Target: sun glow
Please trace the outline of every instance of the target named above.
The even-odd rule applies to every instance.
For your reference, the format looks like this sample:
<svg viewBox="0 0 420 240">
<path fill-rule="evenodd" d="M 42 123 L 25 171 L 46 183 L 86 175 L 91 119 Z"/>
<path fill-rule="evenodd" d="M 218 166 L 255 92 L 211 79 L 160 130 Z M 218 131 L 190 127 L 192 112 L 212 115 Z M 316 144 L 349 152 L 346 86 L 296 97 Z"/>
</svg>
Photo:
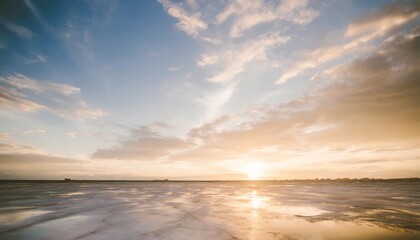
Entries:
<svg viewBox="0 0 420 240">
<path fill-rule="evenodd" d="M 255 180 L 259 179 L 264 176 L 265 171 L 265 167 L 263 164 L 257 163 L 252 163 L 247 165 L 246 165 L 243 171 L 244 171 L 245 174 L 247 174 L 248 178 L 252 180 Z"/>
</svg>

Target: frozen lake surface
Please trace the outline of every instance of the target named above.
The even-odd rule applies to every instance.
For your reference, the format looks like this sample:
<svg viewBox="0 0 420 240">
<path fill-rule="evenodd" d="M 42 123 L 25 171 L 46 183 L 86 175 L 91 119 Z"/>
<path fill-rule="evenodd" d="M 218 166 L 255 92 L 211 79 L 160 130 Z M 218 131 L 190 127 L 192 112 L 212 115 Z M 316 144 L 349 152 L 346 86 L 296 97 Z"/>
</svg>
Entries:
<svg viewBox="0 0 420 240">
<path fill-rule="evenodd" d="M 420 239 L 420 180 L 405 180 L 403 181 L 323 182 L 319 181 L 235 182 L 52 182 L 0 182 L 0 239 L 62 240 L 73 239 L 87 240 L 100 239 L 143 239 L 147 240 L 160 239 L 209 239 L 213 240 L 232 239 L 290 239 Z"/>
</svg>

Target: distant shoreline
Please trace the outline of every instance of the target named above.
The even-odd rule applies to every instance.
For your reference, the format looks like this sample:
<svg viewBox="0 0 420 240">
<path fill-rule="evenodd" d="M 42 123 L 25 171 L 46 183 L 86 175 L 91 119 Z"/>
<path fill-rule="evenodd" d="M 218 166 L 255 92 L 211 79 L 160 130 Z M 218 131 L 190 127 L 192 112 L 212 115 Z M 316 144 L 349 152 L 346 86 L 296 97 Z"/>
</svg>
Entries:
<svg viewBox="0 0 420 240">
<path fill-rule="evenodd" d="M 181 182 L 179 183 L 192 182 L 190 183 L 199 182 L 233 182 L 244 183 L 257 182 L 255 183 L 264 182 L 274 182 L 279 183 L 286 182 L 284 183 L 297 182 L 384 182 L 407 181 L 420 181 L 420 177 L 414 177 L 410 178 L 360 178 L 354 179 L 346 178 L 330 179 L 326 178 L 314 179 L 300 179 L 264 180 L 166 180 L 168 179 L 160 180 L 98 180 L 79 180 L 77 179 L 68 181 L 64 180 L 22 180 L 4 179 L 0 179 L 0 183 L 15 182 L 50 183 L 102 183 L 134 182 L 140 182 L 151 183 L 155 182 L 164 183 L 174 183 Z"/>
</svg>

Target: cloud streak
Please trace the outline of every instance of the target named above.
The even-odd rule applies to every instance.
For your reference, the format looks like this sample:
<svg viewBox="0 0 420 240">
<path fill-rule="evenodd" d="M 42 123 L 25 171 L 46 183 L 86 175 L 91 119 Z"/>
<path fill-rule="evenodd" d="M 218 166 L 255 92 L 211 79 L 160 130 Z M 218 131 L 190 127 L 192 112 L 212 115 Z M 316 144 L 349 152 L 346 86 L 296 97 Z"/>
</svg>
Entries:
<svg viewBox="0 0 420 240">
<path fill-rule="evenodd" d="M 80 89 L 76 87 L 65 84 L 59 84 L 51 82 L 43 81 L 39 81 L 31 79 L 21 74 L 14 74 L 16 75 L 11 75 L 3 77 L 0 77 L 0 81 L 5 83 L 16 88 L 21 89 L 29 90 L 38 94 L 43 93 L 49 92 L 56 93 L 67 96 L 76 94 L 80 93 Z"/>
<path fill-rule="evenodd" d="M 281 20 L 287 21 L 296 24 L 304 25 L 309 23 L 320 14 L 316 11 L 307 7 L 309 1 L 305 0 L 296 0 L 298 1 L 286 0 L 282 1 L 276 5 L 272 2 L 268 3 L 264 1 L 238 0 L 236 1 L 232 1 L 216 18 L 216 23 L 221 24 L 225 22 L 230 18 L 234 18 L 234 22 L 232 25 L 230 32 L 230 36 L 235 38 L 241 36 L 244 32 L 261 24 Z"/>
<path fill-rule="evenodd" d="M 190 144 L 183 140 L 175 137 L 163 135 L 155 130 L 148 126 L 143 126 L 131 130 L 131 135 L 129 140 L 124 140 L 117 146 L 106 149 L 98 149 L 92 156 L 92 158 L 103 158 L 120 159 L 143 160 L 163 160 L 174 151 L 178 150 L 182 150 L 188 147 Z"/>
<path fill-rule="evenodd" d="M 174 18 L 178 21 L 175 26 L 180 30 L 184 32 L 193 37 L 198 37 L 200 31 L 207 29 L 207 24 L 200 19 L 200 13 L 198 12 L 191 14 L 186 12 L 182 7 L 167 0 L 158 0 L 163 6 L 165 10 L 170 16 Z"/>
<path fill-rule="evenodd" d="M 12 108 L 25 112 L 35 112 L 41 110 L 49 111 L 61 117 L 75 121 L 83 121 L 87 119 L 94 119 L 105 115 L 107 113 L 101 109 L 89 106 L 85 101 L 79 97 L 80 89 L 71 85 L 54 83 L 55 82 L 41 81 L 35 80 L 21 74 L 14 74 L 16 75 L 0 76 L 0 82 L 5 86 L 0 86 L 3 91 L 0 95 L 0 105 L 5 107 Z"/>
<path fill-rule="evenodd" d="M 45 109 L 46 107 L 40 104 L 38 104 L 27 99 L 27 97 L 23 94 L 18 92 L 14 89 L 12 89 L 0 86 L 0 106 L 19 110 L 25 112 L 35 112 L 42 109 Z"/>
<path fill-rule="evenodd" d="M 383 37 L 389 34 L 408 23 L 414 20 L 418 17 L 420 10 L 419 6 L 414 2 L 406 6 L 399 2 L 395 2 L 377 10 L 353 23 L 349 24 L 343 36 L 346 41 L 346 43 L 334 46 L 330 46 L 317 49 L 310 52 L 305 56 L 305 60 L 298 61 L 287 68 L 276 82 L 278 84 L 282 84 L 289 80 L 302 74 L 307 70 L 315 68 L 327 63 L 346 56 L 350 54 L 354 54 L 361 51 L 372 41 L 378 38 Z"/>
<path fill-rule="evenodd" d="M 277 33 L 269 33 L 260 36 L 256 39 L 238 46 L 234 46 L 227 50 L 225 50 L 218 54 L 203 54 L 197 64 L 201 67 L 218 64 L 224 67 L 222 70 L 211 77 L 207 78 L 208 82 L 218 83 L 232 80 L 239 74 L 244 71 L 246 64 L 250 63 L 256 60 L 266 60 L 268 51 L 274 47 L 288 42 L 290 38 L 281 36 Z"/>
<path fill-rule="evenodd" d="M 1 17 L 0 18 L 0 23 L 8 29 L 16 34 L 20 37 L 28 39 L 32 38 L 34 34 L 31 30 L 23 26 L 19 25 L 16 24 L 9 21 L 8 20 Z"/>
</svg>

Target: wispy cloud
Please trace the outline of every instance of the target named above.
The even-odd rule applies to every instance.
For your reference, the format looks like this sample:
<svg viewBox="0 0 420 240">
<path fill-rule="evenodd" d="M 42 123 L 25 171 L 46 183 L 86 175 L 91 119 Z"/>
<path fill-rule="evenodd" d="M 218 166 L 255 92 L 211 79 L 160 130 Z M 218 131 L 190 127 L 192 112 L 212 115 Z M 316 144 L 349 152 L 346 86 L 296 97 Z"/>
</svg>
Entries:
<svg viewBox="0 0 420 240">
<path fill-rule="evenodd" d="M 228 103 L 236 91 L 238 83 L 242 80 L 236 77 L 245 72 L 248 65 L 255 66 L 256 63 L 264 63 L 268 58 L 268 52 L 274 48 L 289 41 L 290 38 L 282 36 L 277 33 L 268 33 L 260 36 L 256 39 L 251 40 L 242 44 L 230 46 L 215 53 L 202 54 L 196 65 L 202 68 L 213 69 L 213 75 L 207 78 L 206 80 L 211 83 L 216 83 L 219 85 L 216 90 L 211 90 L 203 94 L 203 96 L 197 99 L 206 109 L 204 116 L 204 120 L 209 121 L 219 116 L 220 112 L 224 105 Z"/>
<path fill-rule="evenodd" d="M 400 2 L 396 2 L 379 9 L 363 18 L 353 23 L 349 24 L 343 36 L 345 43 L 316 49 L 305 54 L 304 60 L 297 61 L 286 69 L 275 83 L 280 84 L 300 75 L 309 69 L 313 69 L 331 61 L 344 57 L 347 55 L 363 51 L 364 49 L 369 43 L 378 38 L 383 37 L 402 26 L 416 19 L 419 14 L 420 10 L 415 3 L 414 6 L 405 6 Z"/>
<path fill-rule="evenodd" d="M 4 26 L 11 31 L 15 33 L 19 36 L 23 38 L 32 38 L 34 34 L 31 30 L 23 26 L 19 25 L 16 24 L 9 21 L 8 20 L 1 17 L 0 18 L 0 23 Z"/>
<path fill-rule="evenodd" d="M 305 0 L 286 0 L 282 1 L 277 4 L 273 2 L 267 2 L 260 0 L 255 1 L 251 0 L 237 0 L 231 2 L 216 18 L 216 22 L 219 24 L 226 22 L 230 18 L 234 18 L 230 33 L 231 37 L 238 37 L 242 35 L 244 31 L 248 30 L 260 24 L 272 22 L 278 20 L 283 20 L 297 24 L 303 25 L 307 24 L 317 17 L 320 14 L 316 11 L 307 7 L 309 1 Z"/>
<path fill-rule="evenodd" d="M 46 107 L 40 104 L 31 101 L 23 94 L 18 92 L 14 89 L 12 88 L 8 88 L 0 86 L 0 106 L 15 109 L 17 109 L 24 112 L 33 112 L 37 111 L 41 109 L 45 109 Z"/>
<path fill-rule="evenodd" d="M 219 64 L 223 66 L 223 70 L 222 70 L 211 77 L 207 78 L 208 81 L 217 83 L 232 80 L 235 76 L 244 71 L 245 65 L 256 60 L 266 60 L 268 51 L 274 47 L 287 42 L 291 38 L 282 36 L 277 33 L 269 33 L 260 36 L 256 39 L 251 40 L 240 45 L 232 46 L 230 49 L 224 50 L 220 53 L 203 54 L 197 64 L 201 67 L 205 67 L 211 65 Z"/>
<path fill-rule="evenodd" d="M 70 132 L 66 133 L 66 136 L 72 139 L 75 139 L 76 137 L 76 133 L 74 132 Z"/>
<path fill-rule="evenodd" d="M 169 72 L 177 71 L 182 69 L 182 67 L 171 67 L 169 68 L 168 69 Z"/>
<path fill-rule="evenodd" d="M 29 146 L 10 144 L 4 144 L 0 143 L 0 155 L 3 154 L 42 154 L 42 151 L 39 150 L 35 148 Z"/>
<path fill-rule="evenodd" d="M 32 59 L 28 59 L 23 62 L 26 64 L 42 63 L 48 62 L 47 61 L 47 57 L 46 57 L 42 55 L 37 55 L 36 57 Z"/>
<path fill-rule="evenodd" d="M 379 146 L 392 146 L 396 142 L 413 146 L 420 144 L 419 140 L 416 136 L 420 130 L 415 116 L 419 116 L 420 112 L 415 106 L 419 99 L 416 93 L 418 87 L 415 77 L 420 70 L 417 64 L 418 46 L 414 43 L 420 40 L 415 33 L 410 33 L 405 36 L 396 37 L 389 42 L 384 43 L 381 49 L 376 53 L 366 58 L 360 58 L 351 63 L 337 67 L 328 75 L 332 80 L 325 86 L 314 86 L 307 95 L 295 100 L 260 110 L 265 112 L 263 120 L 252 119 L 249 123 L 243 124 L 243 128 L 222 131 L 209 129 L 209 124 L 190 132 L 204 144 L 197 149 L 191 150 L 192 157 L 186 151 L 175 159 L 211 156 L 207 160 L 236 158 L 249 151 L 274 145 L 287 149 L 296 149 L 303 152 L 312 148 L 345 149 L 349 146 L 363 146 L 375 149 Z M 402 69 L 394 69 L 395 65 L 403 65 Z M 234 121 L 231 117 L 226 121 Z M 381 132 L 381 138 L 376 137 Z"/>
<path fill-rule="evenodd" d="M 220 89 L 211 91 L 205 93 L 204 96 L 197 98 L 197 101 L 204 106 L 206 110 L 203 117 L 203 121 L 207 122 L 212 120 L 217 117 L 220 113 L 220 111 L 227 102 L 229 101 L 236 90 L 237 86 L 237 82 L 233 82 L 222 85 L 218 88 Z"/>
<path fill-rule="evenodd" d="M 115 147 L 107 149 L 99 149 L 94 156 L 100 158 L 117 158 L 125 155 L 130 159 L 136 159 L 140 156 L 146 156 L 144 160 L 158 161 L 164 159 L 168 161 L 236 162 L 241 164 L 249 158 L 271 163 L 273 167 L 293 172 L 304 166 L 311 169 L 318 169 L 327 164 L 331 167 L 327 170 L 338 173 L 346 171 L 350 168 L 358 168 L 389 155 L 388 148 L 395 148 L 395 142 L 410 149 L 393 154 L 400 161 L 407 161 L 403 158 L 414 159 L 420 157 L 420 152 L 416 149 L 420 144 L 418 123 L 417 119 L 420 114 L 417 104 L 420 100 L 417 93 L 419 87 L 417 76 L 420 70 L 418 66 L 418 29 L 404 35 L 397 35 L 383 44 L 378 50 L 370 55 L 356 59 L 350 63 L 339 65 L 330 71 L 328 77 L 330 81 L 313 85 L 304 96 L 291 101 L 255 110 L 252 114 L 261 117 L 233 116 L 223 116 L 192 130 L 183 138 L 169 137 L 146 128 L 139 129 L 128 139 L 124 139 Z M 391 165 L 384 165 L 373 173 L 394 171 L 400 167 L 397 162 L 387 162 Z M 149 151 L 151 144 L 158 147 L 159 153 Z M 348 160 L 360 159 L 349 166 Z M 354 149 L 369 149 L 369 151 L 354 151 Z M 412 160 L 404 166 L 414 166 Z M 396 70 L 393 66 L 404 66 Z M 245 121 L 236 118 L 249 119 Z M 404 157 L 399 156 L 404 151 Z"/>
<path fill-rule="evenodd" d="M 166 12 L 171 16 L 177 19 L 178 21 L 176 25 L 177 28 L 182 31 L 193 37 L 198 37 L 200 31 L 207 29 L 207 24 L 201 20 L 200 19 L 200 13 L 198 12 L 191 14 L 187 12 L 179 5 L 173 3 L 168 0 L 159 0 L 159 1 L 163 6 Z"/>
<path fill-rule="evenodd" d="M 59 84 L 51 82 L 45 81 L 40 81 L 34 80 L 25 76 L 21 74 L 12 75 L 0 77 L 0 81 L 19 89 L 29 90 L 38 94 L 43 93 L 52 92 L 60 94 L 67 96 L 76 94 L 80 93 L 80 89 L 76 87 L 65 84 Z"/>
<path fill-rule="evenodd" d="M 103 116 L 107 113 L 99 108 L 90 107 L 79 95 L 81 89 L 67 84 L 60 84 L 52 82 L 35 80 L 21 74 L 16 74 L 0 77 L 0 83 L 6 84 L 4 86 L 0 86 L 3 90 L 0 96 L 0 102 L 2 106 L 15 108 L 16 109 L 27 112 L 34 112 L 40 110 L 45 110 L 58 115 L 61 117 L 75 121 L 82 121 L 88 119 L 92 119 Z"/>
<path fill-rule="evenodd" d="M 43 129 L 37 129 L 33 130 L 29 130 L 23 131 L 19 134 L 23 135 L 38 134 L 43 134 L 47 133 L 47 130 Z"/>
<path fill-rule="evenodd" d="M 88 119 L 96 119 L 103 116 L 107 115 L 107 112 L 99 108 L 93 107 L 89 105 L 83 100 L 79 97 L 73 97 L 66 99 L 67 98 L 57 99 L 51 107 L 51 111 L 61 117 L 74 121 L 84 121 Z"/>
<path fill-rule="evenodd" d="M 32 13 L 36 18 L 46 29 L 51 30 L 48 23 L 47 22 L 40 13 L 38 9 L 34 3 L 30 0 L 26 0 L 24 1 L 27 7 L 29 8 Z"/>
<path fill-rule="evenodd" d="M 345 36 L 350 37 L 358 36 L 366 34 L 373 34 L 377 36 L 382 36 L 398 27 L 399 27 L 413 20 L 420 15 L 420 8 L 419 4 L 413 1 L 411 2 L 394 2 L 369 14 L 355 22 L 349 25 L 345 33 Z"/>
</svg>

